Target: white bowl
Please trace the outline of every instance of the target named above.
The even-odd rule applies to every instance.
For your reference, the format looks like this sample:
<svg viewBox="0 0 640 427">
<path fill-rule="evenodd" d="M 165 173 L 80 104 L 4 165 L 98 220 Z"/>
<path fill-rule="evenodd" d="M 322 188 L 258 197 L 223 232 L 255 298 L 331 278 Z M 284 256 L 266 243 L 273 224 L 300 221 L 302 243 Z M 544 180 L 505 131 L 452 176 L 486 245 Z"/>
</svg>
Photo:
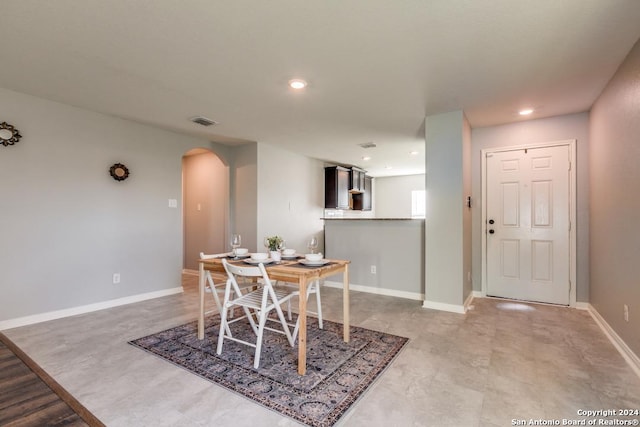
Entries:
<svg viewBox="0 0 640 427">
<path fill-rule="evenodd" d="M 315 253 L 311 254 L 305 254 L 305 259 L 309 261 L 319 261 L 323 259 L 323 257 L 322 253 Z"/>
<path fill-rule="evenodd" d="M 245 255 L 248 253 L 248 249 L 246 248 L 236 248 L 235 250 L 235 254 L 240 256 Z"/>
<path fill-rule="evenodd" d="M 282 254 L 286 256 L 290 256 L 295 254 L 295 249 L 291 249 L 287 248 L 282 251 Z"/>
<path fill-rule="evenodd" d="M 251 259 L 256 260 L 265 260 L 268 258 L 268 254 L 266 253 L 252 253 L 251 255 Z"/>
</svg>

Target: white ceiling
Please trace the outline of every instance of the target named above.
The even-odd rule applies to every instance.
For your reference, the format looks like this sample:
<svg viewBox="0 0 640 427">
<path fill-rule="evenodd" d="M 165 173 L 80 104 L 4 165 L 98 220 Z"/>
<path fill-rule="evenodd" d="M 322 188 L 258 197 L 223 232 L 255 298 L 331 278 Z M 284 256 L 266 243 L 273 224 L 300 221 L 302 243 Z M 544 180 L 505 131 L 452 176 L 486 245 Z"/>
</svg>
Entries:
<svg viewBox="0 0 640 427">
<path fill-rule="evenodd" d="M 587 111 L 640 35 L 640 0 L 232 0 L 0 0 L 0 87 L 229 144 L 258 141 L 323 160 L 362 166 L 374 177 L 424 172 L 424 116 L 462 109 L 473 128 L 524 120 L 515 113 L 523 106 L 536 107 L 535 118 Z M 291 78 L 304 78 L 310 83 L 305 91 L 298 94 L 286 86 Z M 190 116 L 203 115 L 221 123 L 207 128 L 189 122 Z M 357 144 L 374 142 L 378 147 L 364 150 Z M 408 156 L 411 150 L 419 150 L 419 156 Z"/>
</svg>

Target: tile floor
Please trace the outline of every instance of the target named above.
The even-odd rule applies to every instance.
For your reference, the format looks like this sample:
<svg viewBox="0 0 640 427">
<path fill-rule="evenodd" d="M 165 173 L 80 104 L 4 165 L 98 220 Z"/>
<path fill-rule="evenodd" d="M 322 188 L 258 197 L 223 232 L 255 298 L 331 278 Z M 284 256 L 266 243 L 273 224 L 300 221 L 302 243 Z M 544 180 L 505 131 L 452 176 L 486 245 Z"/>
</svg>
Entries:
<svg viewBox="0 0 640 427">
<path fill-rule="evenodd" d="M 412 340 L 389 368 L 340 422 L 339 426 L 512 426 L 523 420 L 593 420 L 577 415 L 578 410 L 640 408 L 640 379 L 627 364 L 586 311 L 492 299 L 475 299 L 471 310 L 465 315 L 423 309 L 419 301 L 351 292 L 351 324 L 405 336 Z M 126 341 L 196 319 L 197 305 L 197 277 L 185 276 L 185 293 L 4 331 L 8 336 L 109 427 L 166 426 L 295 426 L 299 424 L 129 345 Z M 323 288 L 323 310 L 326 319 L 341 321 L 341 290 Z"/>
</svg>

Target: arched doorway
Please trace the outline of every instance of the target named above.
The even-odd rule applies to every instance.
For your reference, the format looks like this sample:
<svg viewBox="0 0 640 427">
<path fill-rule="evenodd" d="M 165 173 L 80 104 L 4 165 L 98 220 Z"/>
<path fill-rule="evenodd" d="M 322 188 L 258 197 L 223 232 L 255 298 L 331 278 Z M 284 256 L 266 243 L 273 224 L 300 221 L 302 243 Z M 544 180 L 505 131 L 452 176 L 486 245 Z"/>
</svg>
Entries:
<svg viewBox="0 0 640 427">
<path fill-rule="evenodd" d="M 184 231 L 183 270 L 198 270 L 198 262 L 200 252 L 210 253 L 220 253 L 227 250 L 229 215 L 229 168 L 218 155 L 207 149 L 198 148 L 188 151 L 182 158 L 183 208 L 183 227 Z"/>
</svg>

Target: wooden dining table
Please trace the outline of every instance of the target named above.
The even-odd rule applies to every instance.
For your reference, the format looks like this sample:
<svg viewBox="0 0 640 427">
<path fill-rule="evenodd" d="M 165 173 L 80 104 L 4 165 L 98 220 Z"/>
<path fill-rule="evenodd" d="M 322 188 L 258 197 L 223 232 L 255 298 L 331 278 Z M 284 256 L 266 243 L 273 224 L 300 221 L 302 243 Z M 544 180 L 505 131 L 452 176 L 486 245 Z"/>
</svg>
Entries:
<svg viewBox="0 0 640 427">
<path fill-rule="evenodd" d="M 350 261 L 329 259 L 325 265 L 317 266 L 309 266 L 301 264 L 299 259 L 292 259 L 264 265 L 271 280 L 298 284 L 301 297 L 306 294 L 308 284 L 314 280 L 318 280 L 341 273 L 343 277 L 343 338 L 345 342 L 349 342 L 349 267 Z M 205 271 L 226 273 L 222 264 L 222 259 L 226 258 L 228 262 L 236 264 L 243 264 L 244 260 L 234 258 L 228 255 L 224 256 L 199 260 L 199 302 L 198 325 L 198 336 L 200 340 L 204 339 L 205 317 Z M 298 335 L 298 375 L 306 375 L 307 314 L 307 298 L 299 297 L 299 313 L 300 323 Z"/>
</svg>

